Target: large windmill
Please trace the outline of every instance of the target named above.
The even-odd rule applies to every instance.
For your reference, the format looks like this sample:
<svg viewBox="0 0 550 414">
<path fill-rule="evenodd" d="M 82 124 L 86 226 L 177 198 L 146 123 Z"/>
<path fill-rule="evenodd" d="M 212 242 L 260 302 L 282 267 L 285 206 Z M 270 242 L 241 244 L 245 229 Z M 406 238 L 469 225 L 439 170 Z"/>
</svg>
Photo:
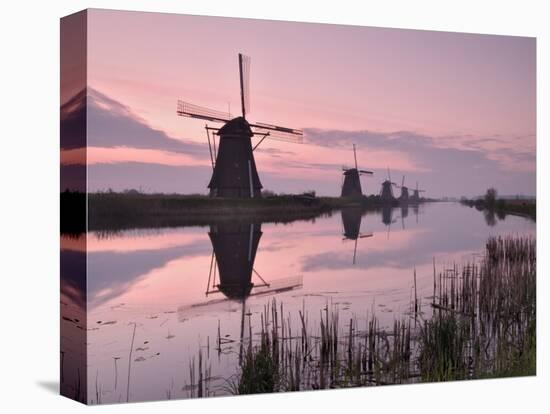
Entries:
<svg viewBox="0 0 550 414">
<path fill-rule="evenodd" d="M 355 168 L 349 168 L 343 167 L 344 183 L 343 181 L 341 196 L 344 197 L 355 197 L 362 196 L 362 191 L 360 179 L 360 175 L 373 175 L 372 171 L 363 170 L 359 170 L 358 168 L 355 143 L 353 146 L 353 150 L 354 156 Z"/>
<path fill-rule="evenodd" d="M 354 241 L 354 245 L 353 260 L 352 262 L 354 266 L 356 262 L 356 256 L 358 241 L 360 238 L 364 238 L 373 237 L 373 233 L 361 233 L 360 230 L 363 212 L 362 208 L 354 207 L 346 207 L 341 210 L 342 221 L 343 227 L 343 241 L 350 240 Z"/>
<path fill-rule="evenodd" d="M 413 194 L 411 198 L 411 201 L 416 203 L 420 202 L 420 193 L 425 192 L 425 190 L 420 190 L 418 187 L 418 182 L 416 182 L 416 187 L 413 191 Z"/>
<path fill-rule="evenodd" d="M 249 123 L 246 117 L 250 110 L 249 88 L 250 58 L 239 53 L 238 58 L 240 90 L 241 116 L 233 118 L 231 114 L 195 105 L 179 100 L 177 110 L 177 115 L 218 123 L 225 124 L 220 128 L 205 126 L 209 147 L 213 173 L 208 186 L 211 196 L 242 198 L 252 198 L 261 197 L 262 185 L 259 178 L 253 154 L 254 150 L 267 138 L 278 140 L 294 142 L 301 142 L 304 134 L 301 130 L 263 123 Z M 252 137 L 260 137 L 259 141 L 252 146 Z M 216 136 L 219 136 L 219 144 L 216 150 Z"/>
<path fill-rule="evenodd" d="M 391 175 L 389 167 L 388 170 L 388 177 L 382 184 L 380 192 L 380 197 L 383 203 L 388 204 L 388 203 L 392 203 L 396 200 L 395 199 L 393 192 L 393 186 L 397 186 L 397 184 L 391 181 Z"/>
</svg>

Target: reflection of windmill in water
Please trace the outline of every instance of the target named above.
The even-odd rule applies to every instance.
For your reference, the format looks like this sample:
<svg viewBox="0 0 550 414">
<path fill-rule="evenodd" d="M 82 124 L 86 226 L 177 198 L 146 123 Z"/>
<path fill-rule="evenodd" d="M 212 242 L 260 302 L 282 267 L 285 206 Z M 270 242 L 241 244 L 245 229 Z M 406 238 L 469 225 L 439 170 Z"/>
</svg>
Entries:
<svg viewBox="0 0 550 414">
<path fill-rule="evenodd" d="M 389 239 L 389 237 L 391 229 L 391 225 L 396 222 L 397 219 L 393 217 L 393 212 L 394 208 L 391 205 L 385 204 L 382 207 L 381 212 L 382 218 L 382 222 L 386 227 L 387 225 L 387 239 Z"/>
<path fill-rule="evenodd" d="M 239 65 L 240 97 L 242 115 L 233 119 L 231 114 L 202 107 L 178 100 L 177 114 L 181 116 L 195 118 L 212 122 L 225 123 L 220 129 L 205 125 L 209 147 L 213 173 L 208 186 L 211 196 L 225 197 L 252 198 L 261 197 L 262 185 L 259 178 L 253 154 L 254 150 L 267 138 L 278 140 L 294 142 L 301 142 L 303 134 L 301 130 L 262 123 L 249 123 L 246 118 L 246 114 L 250 112 L 249 91 L 250 58 L 239 53 L 238 58 Z M 253 147 L 252 139 L 255 135 L 261 138 Z M 216 149 L 216 136 L 220 137 L 218 149 Z"/>
<path fill-rule="evenodd" d="M 353 207 L 342 208 L 341 212 L 343 227 L 343 232 L 344 240 L 354 240 L 353 264 L 355 265 L 356 261 L 356 256 L 358 241 L 361 238 L 366 238 L 374 236 L 372 232 L 363 234 L 360 231 L 363 210 L 361 208 Z"/>
<path fill-rule="evenodd" d="M 246 299 L 251 296 L 280 293 L 302 287 L 302 276 L 292 277 L 271 282 L 267 282 L 254 267 L 256 255 L 262 233 L 260 223 L 239 222 L 223 222 L 210 226 L 209 235 L 213 248 L 210 265 L 206 296 L 221 293 L 229 300 L 240 302 L 242 306 L 241 315 L 241 328 L 240 333 L 242 346 L 244 331 L 244 324 L 246 312 Z M 220 300 L 192 306 L 207 306 Z M 253 283 L 253 279 L 257 279 L 257 283 Z"/>
<path fill-rule="evenodd" d="M 395 223 L 400 217 L 401 221 L 401 226 L 404 231 L 405 227 L 405 220 L 408 216 L 409 212 L 409 203 L 400 203 L 400 216 L 393 218 L 394 207 L 385 204 L 382 208 L 382 220 L 383 224 L 387 226 L 387 238 L 389 239 L 391 229 L 391 225 Z M 413 212 L 416 217 L 416 223 L 418 224 L 419 204 L 412 204 Z"/>
<path fill-rule="evenodd" d="M 353 146 L 355 168 L 351 168 L 343 167 L 343 174 L 344 178 L 341 195 L 343 197 L 359 197 L 363 195 L 361 186 L 360 175 L 373 175 L 372 171 L 363 170 L 359 170 L 358 167 L 355 143 Z"/>
<path fill-rule="evenodd" d="M 392 204 L 395 202 L 395 198 L 393 192 L 393 186 L 397 186 L 397 184 L 393 182 L 392 183 L 390 170 L 388 167 L 388 178 L 383 182 L 382 183 L 380 192 L 380 196 L 381 200 L 385 206 L 386 205 Z"/>
<path fill-rule="evenodd" d="M 408 216 L 408 209 L 409 211 L 408 203 L 402 203 L 401 206 L 401 215 L 402 229 L 405 229 L 405 220 Z"/>
<path fill-rule="evenodd" d="M 209 235 L 213 248 L 210 266 L 209 279 L 206 295 L 218 292 L 222 292 L 228 299 L 242 300 L 249 296 L 253 288 L 252 277 L 253 272 L 258 275 L 253 266 L 260 239 L 262 235 L 261 224 L 253 223 L 228 222 L 210 226 Z M 258 286 L 270 286 L 260 277 L 262 283 Z M 219 272 L 219 280 L 215 279 Z"/>
<path fill-rule="evenodd" d="M 412 205 L 413 211 L 414 216 L 415 214 L 416 224 L 420 223 L 419 222 L 418 218 L 419 216 L 419 204 L 417 203 L 413 203 Z"/>
<path fill-rule="evenodd" d="M 408 216 L 409 212 L 409 207 L 407 203 L 400 203 L 400 216 L 394 217 L 393 215 L 395 208 L 389 205 L 382 205 L 382 221 L 385 226 L 387 226 L 387 236 L 388 240 L 391 230 L 391 225 L 397 222 L 400 217 L 401 221 L 401 226 L 404 231 L 405 227 L 405 220 Z M 418 205 L 416 205 L 416 210 L 413 204 L 413 210 L 417 216 L 418 214 Z M 418 215 L 417 217 L 417 223 L 418 221 Z"/>
</svg>

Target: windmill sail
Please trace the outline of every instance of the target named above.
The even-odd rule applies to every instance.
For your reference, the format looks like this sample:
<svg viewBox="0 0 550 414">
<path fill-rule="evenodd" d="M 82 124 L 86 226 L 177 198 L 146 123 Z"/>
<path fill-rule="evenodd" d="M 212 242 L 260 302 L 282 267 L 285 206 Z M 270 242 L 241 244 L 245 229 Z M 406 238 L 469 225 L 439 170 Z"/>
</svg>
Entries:
<svg viewBox="0 0 550 414">
<path fill-rule="evenodd" d="M 252 127 L 271 131 L 275 131 L 285 133 L 292 134 L 297 136 L 301 136 L 303 135 L 303 131 L 299 129 L 284 127 L 272 124 L 263 123 L 259 122 L 255 122 L 257 123 L 251 124 Z"/>
<path fill-rule="evenodd" d="M 232 119 L 231 114 L 227 112 L 219 111 L 204 107 L 180 100 L 178 100 L 177 109 L 177 115 L 185 117 L 196 118 L 214 122 L 220 122 L 225 123 Z"/>
<path fill-rule="evenodd" d="M 250 80 L 249 82 L 250 74 L 250 65 L 251 61 L 250 57 L 239 53 L 239 69 L 240 75 L 241 97 L 242 116 L 246 118 L 246 114 L 250 112 Z"/>
<path fill-rule="evenodd" d="M 296 143 L 303 143 L 303 133 L 299 130 L 281 127 L 271 126 L 267 126 L 267 124 L 252 124 L 251 128 L 254 134 L 265 135 L 267 139 Z"/>
</svg>

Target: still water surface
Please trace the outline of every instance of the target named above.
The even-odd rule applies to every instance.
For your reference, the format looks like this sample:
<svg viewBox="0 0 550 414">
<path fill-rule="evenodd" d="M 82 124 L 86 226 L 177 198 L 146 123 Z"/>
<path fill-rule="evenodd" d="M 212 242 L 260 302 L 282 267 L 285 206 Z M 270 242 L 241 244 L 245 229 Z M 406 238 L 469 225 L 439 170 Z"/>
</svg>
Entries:
<svg viewBox="0 0 550 414">
<path fill-rule="evenodd" d="M 327 305 L 336 306 L 342 321 L 354 316 L 359 324 L 366 323 L 369 314 L 375 313 L 384 328 L 408 313 L 413 289 L 413 268 L 417 273 L 417 284 L 422 310 L 428 314 L 433 285 L 433 262 L 439 271 L 454 264 L 475 261 L 489 236 L 496 235 L 535 235 L 535 222 L 513 215 L 500 220 L 455 203 L 431 203 L 414 208 L 364 212 L 351 209 L 311 221 L 298 221 L 288 224 L 258 223 L 229 223 L 209 226 L 135 230 L 112 233 L 91 233 L 87 235 L 88 267 L 87 303 L 88 385 L 90 399 L 101 403 L 189 397 L 189 367 L 194 358 L 196 365 L 200 348 L 205 362 L 211 370 L 210 394 L 228 394 L 227 383 L 238 371 L 238 360 L 241 340 L 247 340 L 250 334 L 256 339 L 264 306 L 274 298 L 284 305 L 283 313 L 299 330 L 298 310 L 306 313 L 311 327 L 316 327 L 321 309 Z M 78 255 L 82 244 L 76 238 L 62 238 L 64 255 Z M 223 341 L 221 352 L 217 351 L 218 327 Z M 78 306 L 70 297 L 64 297 L 66 306 Z M 131 360 L 130 384 L 128 388 L 128 364 Z M 132 337 L 134 342 L 130 359 Z"/>
</svg>

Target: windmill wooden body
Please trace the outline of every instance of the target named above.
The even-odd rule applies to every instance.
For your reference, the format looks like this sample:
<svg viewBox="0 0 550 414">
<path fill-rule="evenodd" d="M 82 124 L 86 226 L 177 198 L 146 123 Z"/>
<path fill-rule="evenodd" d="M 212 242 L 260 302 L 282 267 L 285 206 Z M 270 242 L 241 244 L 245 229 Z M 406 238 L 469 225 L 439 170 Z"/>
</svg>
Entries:
<svg viewBox="0 0 550 414">
<path fill-rule="evenodd" d="M 425 190 L 420 190 L 418 187 L 418 182 L 416 182 L 416 187 L 413 191 L 413 195 L 411 197 L 411 202 L 416 203 L 420 202 L 421 200 L 420 193 L 425 192 Z"/>
<path fill-rule="evenodd" d="M 249 89 L 250 58 L 239 53 L 238 57 L 240 90 L 241 116 L 233 118 L 230 113 L 226 113 L 199 106 L 182 101 L 178 101 L 177 114 L 181 116 L 199 119 L 211 122 L 224 124 L 221 128 L 205 126 L 209 147 L 213 173 L 208 186 L 211 196 L 234 198 L 260 198 L 262 186 L 254 158 L 254 151 L 266 138 L 291 142 L 301 142 L 303 135 L 301 130 L 263 123 L 250 123 L 245 117 L 250 112 Z M 260 137 L 259 141 L 254 146 L 252 141 L 253 137 Z M 216 136 L 220 138 L 216 147 Z"/>
<path fill-rule="evenodd" d="M 380 195 L 381 201 L 385 204 L 392 204 L 395 202 L 395 198 L 393 192 L 393 186 L 397 186 L 397 184 L 391 181 L 391 174 L 389 168 L 388 169 L 388 177 L 384 182 L 383 181 L 381 186 Z"/>
<path fill-rule="evenodd" d="M 363 195 L 360 178 L 361 175 L 371 175 L 374 173 L 371 171 L 363 170 L 359 170 L 358 167 L 356 153 L 356 148 L 354 144 L 353 147 L 355 168 L 349 168 L 343 167 L 343 174 L 344 178 L 341 195 L 343 197 L 359 197 Z"/>
<path fill-rule="evenodd" d="M 400 203 L 405 204 L 409 202 L 409 190 L 407 186 L 405 186 L 405 176 L 403 176 L 401 186 L 399 187 L 401 191 L 399 198 Z"/>
</svg>

